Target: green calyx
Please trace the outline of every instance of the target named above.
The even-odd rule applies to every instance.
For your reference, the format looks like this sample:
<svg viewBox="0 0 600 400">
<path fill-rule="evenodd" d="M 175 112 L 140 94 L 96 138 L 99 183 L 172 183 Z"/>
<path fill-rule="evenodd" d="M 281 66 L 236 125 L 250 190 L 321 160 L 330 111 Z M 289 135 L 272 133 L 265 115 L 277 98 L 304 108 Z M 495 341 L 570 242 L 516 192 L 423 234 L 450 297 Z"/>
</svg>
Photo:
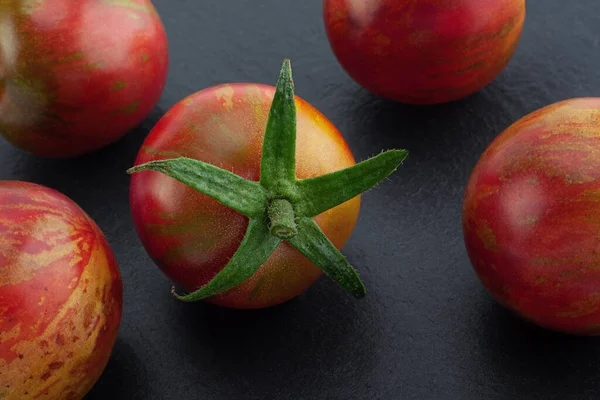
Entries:
<svg viewBox="0 0 600 400">
<path fill-rule="evenodd" d="M 290 60 L 284 60 L 270 112 L 265 134 L 259 182 L 247 180 L 228 171 L 197 160 L 182 158 L 154 161 L 131 168 L 129 174 L 147 170 L 160 172 L 181 182 L 248 217 L 250 221 L 244 238 L 238 249 L 227 265 L 208 283 L 194 292 L 183 296 L 173 293 L 181 301 L 199 301 L 234 288 L 252 276 L 283 241 L 287 242 L 346 290 L 358 298 L 365 296 L 365 288 L 357 273 L 314 221 L 314 217 L 355 197 L 378 184 L 396 170 L 408 155 L 406 150 L 391 150 L 340 171 L 313 178 L 302 180 L 296 179 L 296 109 Z"/>
</svg>

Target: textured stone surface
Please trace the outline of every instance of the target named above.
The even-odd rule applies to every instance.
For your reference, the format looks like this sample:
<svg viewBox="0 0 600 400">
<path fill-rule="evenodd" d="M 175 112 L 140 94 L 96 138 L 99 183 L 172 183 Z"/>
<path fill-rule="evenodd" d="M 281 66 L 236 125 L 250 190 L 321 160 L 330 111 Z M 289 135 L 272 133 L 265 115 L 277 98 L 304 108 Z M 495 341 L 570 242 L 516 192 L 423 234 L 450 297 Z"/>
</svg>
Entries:
<svg viewBox="0 0 600 400">
<path fill-rule="evenodd" d="M 470 170 L 491 140 L 517 119 L 542 106 L 571 97 L 600 96 L 600 24 L 600 3 L 596 0 L 540 0 L 528 2 L 528 14 L 521 43 L 510 65 L 492 84 L 479 93 L 455 103 L 431 107 L 405 106 L 376 98 L 357 86 L 338 66 L 325 36 L 319 1 L 275 0 L 241 1 L 154 0 L 164 20 L 171 46 L 171 66 L 167 87 L 157 108 L 140 127 L 114 146 L 83 158 L 59 161 L 37 159 L 0 142 L 0 179 L 18 179 L 36 182 L 60 190 L 81 205 L 103 229 L 119 260 L 124 282 L 124 316 L 116 347 L 105 373 L 86 400 L 105 399 L 226 399 L 493 399 L 591 399 L 600 397 L 600 341 L 590 338 L 573 338 L 547 332 L 520 321 L 495 303 L 479 283 L 468 260 L 461 233 L 461 200 Z M 358 224 L 344 251 L 363 277 L 369 294 L 357 302 L 325 277 L 301 297 L 282 306 L 257 312 L 236 312 L 202 304 L 181 304 L 169 296 L 170 283 L 147 257 L 135 233 L 129 211 L 127 170 L 149 130 L 166 110 L 188 94 L 216 83 L 248 81 L 274 84 L 283 58 L 292 58 L 298 94 L 320 110 L 342 131 L 357 159 L 361 160 L 388 148 L 408 148 L 409 159 L 390 181 L 365 195 Z"/>
</svg>

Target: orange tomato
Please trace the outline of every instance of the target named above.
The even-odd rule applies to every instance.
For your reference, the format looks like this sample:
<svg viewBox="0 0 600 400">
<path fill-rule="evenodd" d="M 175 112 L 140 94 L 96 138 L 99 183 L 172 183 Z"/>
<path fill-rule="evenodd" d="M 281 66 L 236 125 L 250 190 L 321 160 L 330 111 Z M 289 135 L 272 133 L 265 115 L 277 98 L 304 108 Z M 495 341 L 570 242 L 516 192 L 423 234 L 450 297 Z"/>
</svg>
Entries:
<svg viewBox="0 0 600 400">
<path fill-rule="evenodd" d="M 158 172 L 146 171 L 132 175 L 130 199 L 133 217 L 141 241 L 152 258 L 166 275 L 189 291 L 195 290 L 209 282 L 227 263 L 239 246 L 245 234 L 248 222 L 246 217 L 185 185 Z M 156 160 L 184 157 L 200 160 L 230 171 L 247 179 L 258 181 L 259 177 L 263 142 L 269 111 L 276 89 L 271 86 L 251 84 L 232 84 L 213 87 L 193 94 L 176 105 L 162 118 L 147 138 L 136 160 L 136 165 Z M 271 256 L 252 277 L 237 287 L 208 299 L 211 303 L 234 308 L 259 308 L 280 304 L 302 293 L 320 277 L 323 272 L 288 244 L 283 242 Z M 296 96 L 297 118 L 297 138 L 296 161 L 298 179 L 316 177 L 355 165 L 355 160 L 345 141 L 336 128 L 315 108 Z M 343 247 L 355 227 L 360 207 L 360 195 L 314 218 L 319 226 L 338 249 Z"/>
<path fill-rule="evenodd" d="M 116 338 L 122 312 L 122 283 L 116 260 L 103 234 L 94 222 L 75 204 L 65 196 L 49 188 L 25 182 L 0 181 L 0 398 L 26 400 L 34 399 L 63 400 L 80 400 L 91 389 L 102 373 L 110 357 Z"/>
</svg>

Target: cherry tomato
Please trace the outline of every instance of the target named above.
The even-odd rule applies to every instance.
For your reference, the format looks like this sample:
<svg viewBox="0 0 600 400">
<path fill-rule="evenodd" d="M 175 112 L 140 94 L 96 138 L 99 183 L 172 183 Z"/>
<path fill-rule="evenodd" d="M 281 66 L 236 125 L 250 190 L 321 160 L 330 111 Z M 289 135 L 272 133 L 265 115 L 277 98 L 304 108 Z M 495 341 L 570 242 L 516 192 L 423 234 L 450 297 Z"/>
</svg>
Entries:
<svg viewBox="0 0 600 400">
<path fill-rule="evenodd" d="M 29 183 L 12 181 L 0 181 L 0 383 L 0 398 L 25 400 L 34 399 L 63 400 L 77 400 L 82 398 L 98 380 L 108 361 L 115 342 L 122 312 L 122 284 L 117 262 L 104 236 L 96 224 L 78 206 L 65 196 L 49 188 Z"/>
<path fill-rule="evenodd" d="M 333 50 L 342 66 L 355 81 L 375 94 L 405 103 L 424 104 L 441 103 L 459 99 L 476 92 L 488 84 L 504 69 L 516 50 L 525 19 L 525 0 L 323 0 L 323 7 L 326 31 Z"/>
<path fill-rule="evenodd" d="M 248 221 L 246 217 L 185 185 L 153 170 L 132 175 L 130 199 L 133 217 L 138 233 L 148 253 L 165 274 L 187 290 L 192 291 L 206 284 L 227 264 L 238 248 L 246 232 Z M 186 157 L 206 162 L 230 171 L 246 179 L 258 181 L 259 177 L 263 141 L 270 108 L 275 92 L 275 87 L 255 84 L 231 84 L 213 87 L 191 95 L 173 107 L 155 127 L 147 138 L 136 160 L 136 165 L 156 160 Z M 235 308 L 256 308 L 272 306 L 287 301 L 310 287 L 323 273 L 288 243 L 282 243 L 253 276 L 240 285 L 206 300 L 219 305 Z M 333 125 L 319 111 L 301 99 L 295 96 L 297 112 L 296 172 L 298 179 L 314 177 L 353 166 L 355 161 L 344 139 Z M 360 195 L 317 216 L 314 220 L 339 250 L 344 246 L 356 223 L 360 205 Z"/>
<path fill-rule="evenodd" d="M 17 147 L 40 156 L 57 157 L 78 156 L 98 149 L 116 141 L 141 122 L 150 112 L 160 97 L 166 81 L 168 62 L 167 38 L 159 16 L 149 0 L 38 0 L 3 0 L 0 4 L 0 134 Z"/>
<path fill-rule="evenodd" d="M 526 319 L 546 328 L 576 334 L 600 334 L 600 239 L 598 232 L 600 215 L 600 98 L 583 98 L 560 102 L 537 111 L 521 119 L 496 138 L 483 154 L 472 173 L 465 193 L 463 217 L 464 235 L 467 249 L 475 270 L 486 288 L 503 304 Z"/>
</svg>

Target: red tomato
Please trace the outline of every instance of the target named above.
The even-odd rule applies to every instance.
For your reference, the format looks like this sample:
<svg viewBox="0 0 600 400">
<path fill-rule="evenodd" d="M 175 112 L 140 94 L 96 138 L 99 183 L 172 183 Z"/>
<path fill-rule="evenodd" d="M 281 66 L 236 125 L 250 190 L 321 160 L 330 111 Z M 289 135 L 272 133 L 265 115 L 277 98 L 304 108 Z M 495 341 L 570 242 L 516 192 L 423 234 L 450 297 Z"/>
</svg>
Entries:
<svg viewBox="0 0 600 400">
<path fill-rule="evenodd" d="M 418 104 L 442 103 L 462 98 L 479 90 L 492 81 L 506 66 L 516 49 L 525 19 L 525 0 L 324 0 L 323 5 L 326 30 L 333 50 L 342 66 L 359 84 L 376 94 L 402 102 Z"/>
<path fill-rule="evenodd" d="M 478 275 L 487 289 L 503 304 L 534 323 L 555 330 L 579 334 L 600 334 L 600 237 L 598 233 L 600 217 L 600 98 L 586 98 L 565 101 L 546 107 L 523 118 L 505 131 L 487 149 L 474 169 L 465 193 L 463 223 L 467 250 Z"/>
<path fill-rule="evenodd" d="M 117 140 L 141 122 L 150 112 L 160 97 L 166 81 L 168 62 L 167 38 L 158 14 L 149 0 L 45 0 L 41 1 L 17 0 L 0 1 L 0 133 L 16 146 L 41 156 L 60 157 L 77 156 L 100 148 Z"/>
<path fill-rule="evenodd" d="M 249 219 L 216 201 L 173 179 L 154 171 L 146 171 L 133 174 L 131 186 L 131 204 L 134 221 L 144 246 L 159 267 L 175 282 L 192 291 L 209 282 L 227 263 L 238 248 L 246 232 Z M 151 132 L 138 155 L 136 166 L 154 160 L 182 157 L 194 158 L 233 172 L 247 179 L 258 181 L 264 136 L 270 107 L 274 96 L 274 87 L 254 84 L 234 84 L 214 87 L 199 92 L 183 100 L 167 113 Z M 207 300 L 212 303 L 233 308 L 260 308 L 282 303 L 298 295 L 313 284 L 322 272 L 287 243 L 282 243 L 263 266 L 249 279 L 235 288 Z M 301 179 L 318 176 L 352 166 L 355 161 L 343 138 L 333 125 L 311 105 L 296 96 L 297 118 L 297 177 Z M 316 217 L 315 221 L 338 249 L 342 248 L 352 232 L 358 216 L 360 201 L 359 196 Z"/>
<path fill-rule="evenodd" d="M 26 400 L 30 399 L 73 400 L 82 399 L 98 379 L 108 361 L 115 342 L 122 312 L 122 289 L 120 273 L 115 258 L 100 229 L 78 206 L 65 196 L 51 189 L 33 184 L 13 181 L 0 181 L 0 398 Z"/>
</svg>

